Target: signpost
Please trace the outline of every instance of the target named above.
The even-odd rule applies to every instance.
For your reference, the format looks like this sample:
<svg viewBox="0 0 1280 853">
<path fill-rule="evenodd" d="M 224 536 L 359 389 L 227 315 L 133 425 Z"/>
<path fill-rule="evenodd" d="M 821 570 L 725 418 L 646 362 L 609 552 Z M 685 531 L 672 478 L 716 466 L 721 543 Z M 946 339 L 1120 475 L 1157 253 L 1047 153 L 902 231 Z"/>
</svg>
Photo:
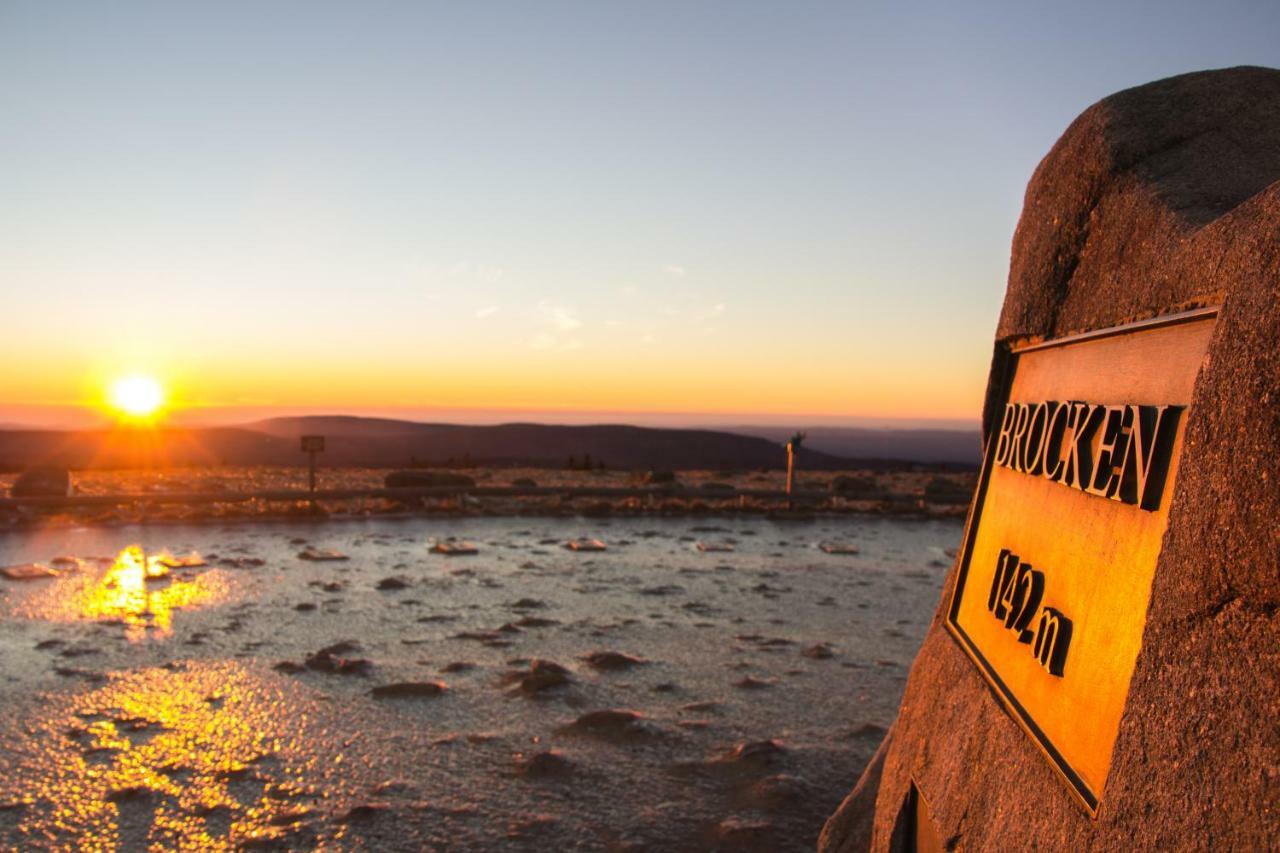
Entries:
<svg viewBox="0 0 1280 853">
<path fill-rule="evenodd" d="M 307 453 L 309 458 L 309 490 L 314 493 L 316 489 L 316 454 L 325 451 L 325 437 L 320 435 L 303 435 L 301 439 L 301 451 Z"/>
</svg>

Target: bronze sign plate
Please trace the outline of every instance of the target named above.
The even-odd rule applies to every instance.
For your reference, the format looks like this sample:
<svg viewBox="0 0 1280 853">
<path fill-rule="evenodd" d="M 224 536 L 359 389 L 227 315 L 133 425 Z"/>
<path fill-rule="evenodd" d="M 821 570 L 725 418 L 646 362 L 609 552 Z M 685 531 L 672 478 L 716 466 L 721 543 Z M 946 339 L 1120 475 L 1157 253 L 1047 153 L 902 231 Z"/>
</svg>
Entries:
<svg viewBox="0 0 1280 853">
<path fill-rule="evenodd" d="M 1014 349 L 999 422 L 988 441 L 978 491 L 971 511 L 947 620 L 949 629 L 1088 811 L 1096 815 L 1139 649 L 1195 381 L 1212 333 L 1216 309 L 1207 309 Z"/>
</svg>

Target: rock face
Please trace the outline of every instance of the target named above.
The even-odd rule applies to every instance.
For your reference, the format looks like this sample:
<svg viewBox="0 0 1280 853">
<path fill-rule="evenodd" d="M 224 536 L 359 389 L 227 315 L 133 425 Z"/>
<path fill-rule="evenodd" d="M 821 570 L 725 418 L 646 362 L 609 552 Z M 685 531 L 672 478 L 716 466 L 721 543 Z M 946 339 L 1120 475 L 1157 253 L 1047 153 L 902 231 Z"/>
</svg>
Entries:
<svg viewBox="0 0 1280 853">
<path fill-rule="evenodd" d="M 26 497 L 65 497 L 71 493 L 71 478 L 67 469 L 53 466 L 35 466 L 24 471 L 18 476 L 10 489 L 10 495 L 15 498 Z"/>
<path fill-rule="evenodd" d="M 1202 306 L 1221 305 L 1187 415 L 1183 448 L 1137 657 L 1096 818 L 1081 808 L 945 627 L 956 566 L 910 676 L 897 720 L 858 784 L 827 823 L 820 841 L 821 851 L 894 850 L 904 843 L 905 804 L 914 783 L 924 795 L 935 841 L 948 849 L 1268 849 L 1280 834 L 1280 665 L 1280 487 L 1280 71 L 1246 67 L 1179 76 L 1118 93 L 1091 107 L 1074 122 L 1038 167 L 1029 185 L 1014 242 L 1007 294 L 999 324 L 984 421 L 986 437 L 996 428 L 1008 344 L 1105 328 Z"/>
</svg>

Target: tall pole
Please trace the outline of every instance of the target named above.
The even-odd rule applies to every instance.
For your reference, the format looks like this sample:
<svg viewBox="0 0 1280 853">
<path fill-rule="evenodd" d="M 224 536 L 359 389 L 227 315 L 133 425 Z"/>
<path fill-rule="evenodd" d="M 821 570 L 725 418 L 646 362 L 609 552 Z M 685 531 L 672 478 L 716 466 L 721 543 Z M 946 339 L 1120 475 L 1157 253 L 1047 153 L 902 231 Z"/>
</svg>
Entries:
<svg viewBox="0 0 1280 853">
<path fill-rule="evenodd" d="M 805 437 L 804 432 L 796 432 L 785 445 L 787 453 L 787 472 L 786 489 L 788 510 L 794 509 L 794 474 L 796 457 Z"/>
<path fill-rule="evenodd" d="M 312 493 L 316 491 L 316 451 L 312 450 L 308 452 L 309 458 L 309 489 Z"/>
<path fill-rule="evenodd" d="M 794 481 L 794 465 L 795 451 L 792 443 L 789 441 L 786 447 L 787 451 L 787 467 L 786 490 L 788 499 L 789 509 L 792 501 Z"/>
</svg>

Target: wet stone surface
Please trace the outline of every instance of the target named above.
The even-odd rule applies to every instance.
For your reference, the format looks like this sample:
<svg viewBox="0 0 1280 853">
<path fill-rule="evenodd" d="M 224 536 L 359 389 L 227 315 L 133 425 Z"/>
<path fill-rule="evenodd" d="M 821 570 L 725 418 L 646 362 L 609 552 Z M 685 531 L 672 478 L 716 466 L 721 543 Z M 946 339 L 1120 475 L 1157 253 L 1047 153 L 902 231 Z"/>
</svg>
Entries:
<svg viewBox="0 0 1280 853">
<path fill-rule="evenodd" d="M 809 523 L 725 522 L 734 552 L 703 552 L 689 546 L 697 521 L 505 519 L 58 530 L 0 538 L 0 566 L 49 565 L 57 575 L 0 582 L 0 848 L 447 849 L 810 850 L 825 819 L 857 777 L 895 711 L 907 670 L 938 598 L 947 552 L 961 536 L 958 522 L 851 518 Z M 449 535 L 477 543 L 465 566 L 428 548 Z M 539 544 L 598 537 L 609 550 L 585 554 Z M 858 554 L 827 554 L 819 542 L 856 542 Z"/>
</svg>

